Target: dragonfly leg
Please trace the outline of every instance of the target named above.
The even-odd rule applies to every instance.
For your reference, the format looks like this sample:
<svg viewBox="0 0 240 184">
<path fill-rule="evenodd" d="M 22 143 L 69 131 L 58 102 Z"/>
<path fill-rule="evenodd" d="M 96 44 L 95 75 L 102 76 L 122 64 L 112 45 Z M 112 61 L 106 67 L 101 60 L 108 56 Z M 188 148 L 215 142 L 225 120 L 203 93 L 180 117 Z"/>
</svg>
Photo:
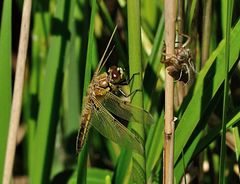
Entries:
<svg viewBox="0 0 240 184">
<path fill-rule="evenodd" d="M 119 92 L 126 98 L 133 96 L 132 97 L 137 93 L 135 92 L 142 92 L 142 90 L 141 89 L 137 89 L 133 91 L 129 94 L 128 95 L 123 91 L 120 89 L 119 88 Z"/>
<path fill-rule="evenodd" d="M 121 81 L 121 85 L 129 85 L 132 81 L 133 80 L 135 75 L 139 75 L 141 73 L 139 72 L 135 73 L 134 73 L 131 78 L 126 80 L 122 82 Z"/>
<path fill-rule="evenodd" d="M 136 75 L 140 75 L 140 72 L 136 72 L 138 73 L 134 73 L 128 81 L 129 83 L 133 80 Z"/>
</svg>

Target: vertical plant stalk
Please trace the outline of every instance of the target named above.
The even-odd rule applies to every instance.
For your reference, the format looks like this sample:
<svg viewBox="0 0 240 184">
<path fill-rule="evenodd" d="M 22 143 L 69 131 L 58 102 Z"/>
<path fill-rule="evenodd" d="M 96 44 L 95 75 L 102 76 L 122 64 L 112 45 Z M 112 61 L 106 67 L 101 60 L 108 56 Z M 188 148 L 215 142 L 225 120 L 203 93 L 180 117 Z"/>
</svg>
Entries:
<svg viewBox="0 0 240 184">
<path fill-rule="evenodd" d="M 173 179 L 174 175 L 173 171 L 174 161 L 174 130 L 173 111 L 173 107 L 174 91 L 173 78 L 168 74 L 167 67 L 165 70 L 166 81 L 165 88 L 165 112 L 164 133 L 164 140 L 163 171 L 163 182 L 164 184 L 168 184 L 173 183 Z M 166 54 L 166 59 L 167 59 L 173 55 L 175 51 L 174 44 L 175 46 L 175 31 L 176 9 L 176 1 L 174 0 L 165 0 L 164 8 L 165 10 L 165 32 Z"/>
<path fill-rule="evenodd" d="M 87 52 L 85 70 L 84 82 L 83 91 L 83 97 L 82 102 L 85 102 L 84 101 L 84 96 L 86 95 L 88 87 L 90 83 L 91 79 L 91 63 L 93 62 L 94 54 L 94 46 L 93 48 L 94 42 L 94 27 L 95 17 L 97 10 L 97 4 L 96 0 L 93 0 L 92 2 L 92 6 L 90 22 L 89 33 L 88 39 Z M 88 146 L 88 139 L 87 139 L 82 151 L 79 153 L 78 157 L 77 176 L 77 183 L 85 184 L 87 181 L 87 166 Z M 81 104 L 83 105 L 85 103 Z"/>
<path fill-rule="evenodd" d="M 22 101 L 23 88 L 24 82 L 25 66 L 27 54 L 29 35 L 30 20 L 31 12 L 32 1 L 30 0 L 25 0 L 23 6 L 22 22 L 21 27 L 19 46 L 18 52 L 17 65 L 15 78 L 14 89 L 12 105 L 11 111 L 10 122 L 9 132 L 8 137 L 6 153 L 4 169 L 3 184 L 9 184 L 10 182 L 11 177 L 12 173 L 16 147 L 16 139 L 19 123 L 21 111 Z"/>
<path fill-rule="evenodd" d="M 223 104 L 222 124 L 222 132 L 221 141 L 220 160 L 220 164 L 219 179 L 219 183 L 221 184 L 225 183 L 225 177 L 224 173 L 225 169 L 225 164 L 226 144 L 226 127 L 227 119 L 228 101 L 229 81 L 228 73 L 229 69 L 230 51 L 230 33 L 232 20 L 233 2 L 234 1 L 231 0 L 227 1 L 227 15 L 226 26 L 226 30 L 225 41 L 226 39 L 225 48 L 225 61 L 223 65 L 225 69 L 224 91 Z"/>
<path fill-rule="evenodd" d="M 132 87 L 132 91 L 137 90 L 142 90 L 142 69 L 141 46 L 141 35 L 140 16 L 141 18 L 140 11 L 140 1 L 138 0 L 128 0 L 127 3 L 128 23 L 129 53 L 129 60 L 130 76 L 132 76 L 137 73 L 139 73 L 139 75 L 135 75 L 134 78 L 133 86 Z M 140 178 L 135 178 L 139 180 L 138 181 L 137 183 L 141 182 L 142 183 L 146 183 L 146 168 L 145 155 L 141 155 L 134 153 L 133 154 L 133 160 L 137 162 L 133 162 L 133 168 L 136 168 L 137 166 L 141 167 L 135 170 L 134 170 L 134 176 L 138 177 L 141 176 L 141 180 Z M 140 136 L 143 141 L 143 148 L 145 144 L 145 136 L 144 125 L 142 124 L 135 124 L 134 126 L 131 124 L 132 129 Z M 132 100 L 132 103 L 137 106 L 142 107 L 143 105 L 143 93 L 141 92 L 137 92 Z M 140 172 L 135 174 L 136 171 Z"/>
<path fill-rule="evenodd" d="M 8 135 L 9 123 L 11 107 L 12 93 L 11 76 L 11 65 L 12 61 L 11 57 L 12 53 L 12 0 L 7 0 L 9 1 L 3 1 L 2 12 L 0 23 L 0 58 L 1 56 L 0 63 L 0 121 L 1 126 L 0 133 L 1 137 L 0 142 L 0 179 L 4 178 L 3 177 L 4 167 L 6 148 L 6 144 Z"/>
<path fill-rule="evenodd" d="M 184 12 L 183 10 L 184 6 L 184 1 L 182 0 L 178 0 L 178 12 L 177 19 L 178 35 L 178 46 L 181 47 L 183 42 L 183 37 L 181 35 L 184 31 L 184 26 L 183 28 L 184 22 L 183 23 Z M 186 93 L 185 87 L 183 82 L 179 81 L 177 81 L 177 88 L 178 98 L 178 102 L 177 106 L 181 105 L 182 102 L 184 97 L 185 97 Z"/>
<path fill-rule="evenodd" d="M 208 58 L 209 54 L 210 36 L 211 32 L 212 14 L 212 0 L 206 0 L 204 1 L 204 5 L 203 12 L 204 10 L 203 17 L 203 27 L 202 46 L 201 51 L 202 49 L 201 60 L 201 65 L 203 66 Z"/>
</svg>

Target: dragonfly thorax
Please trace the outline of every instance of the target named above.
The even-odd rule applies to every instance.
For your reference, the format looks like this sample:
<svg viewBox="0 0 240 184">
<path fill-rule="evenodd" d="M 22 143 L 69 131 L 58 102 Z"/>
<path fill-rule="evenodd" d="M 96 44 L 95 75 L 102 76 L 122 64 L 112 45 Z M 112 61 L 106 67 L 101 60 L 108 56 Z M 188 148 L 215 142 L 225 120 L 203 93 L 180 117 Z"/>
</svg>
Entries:
<svg viewBox="0 0 240 184">
<path fill-rule="evenodd" d="M 108 92 L 116 92 L 122 86 L 127 84 L 127 82 L 125 74 L 122 68 L 121 67 L 111 66 L 108 70 L 108 71 L 103 73 L 99 75 L 94 76 L 90 86 L 88 94 L 91 96 L 102 96 L 106 94 Z"/>
</svg>

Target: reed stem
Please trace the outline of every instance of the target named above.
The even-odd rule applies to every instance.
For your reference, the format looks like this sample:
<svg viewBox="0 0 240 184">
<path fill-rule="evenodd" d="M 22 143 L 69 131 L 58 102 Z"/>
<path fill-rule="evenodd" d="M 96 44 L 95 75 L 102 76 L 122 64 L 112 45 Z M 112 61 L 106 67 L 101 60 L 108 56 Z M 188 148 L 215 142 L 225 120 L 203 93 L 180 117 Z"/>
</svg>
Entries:
<svg viewBox="0 0 240 184">
<path fill-rule="evenodd" d="M 29 33 L 30 21 L 31 11 L 32 1 L 30 0 L 25 0 L 23 6 L 22 22 L 21 27 L 19 46 L 18 52 L 17 63 L 16 73 L 15 77 L 14 88 L 12 106 L 11 110 L 10 121 L 7 145 L 6 152 L 3 180 L 3 184 L 9 184 L 11 178 L 13 167 L 16 148 L 17 133 L 19 125 L 20 117 L 22 106 L 22 98 L 24 82 L 25 68 L 27 53 L 29 37 Z"/>
<path fill-rule="evenodd" d="M 174 174 L 173 170 L 174 162 L 174 128 L 173 113 L 174 93 L 174 89 L 173 78 L 168 74 L 167 67 L 165 70 L 165 77 L 166 75 L 165 83 L 166 81 L 165 88 L 165 111 L 164 138 L 164 142 L 163 169 L 163 183 L 165 184 L 169 184 L 173 183 Z M 167 60 L 167 58 L 175 53 L 175 47 L 174 49 L 175 41 L 175 31 L 176 9 L 176 1 L 174 0 L 168 0 L 170 1 L 165 0 L 165 6 L 164 4 L 165 14 L 165 32 L 166 54 Z"/>
</svg>

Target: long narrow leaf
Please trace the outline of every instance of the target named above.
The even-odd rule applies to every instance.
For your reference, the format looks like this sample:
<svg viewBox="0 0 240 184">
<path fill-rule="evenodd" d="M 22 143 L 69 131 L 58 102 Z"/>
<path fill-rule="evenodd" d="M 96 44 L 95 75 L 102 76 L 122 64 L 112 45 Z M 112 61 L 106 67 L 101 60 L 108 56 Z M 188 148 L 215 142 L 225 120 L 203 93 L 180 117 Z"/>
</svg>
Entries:
<svg viewBox="0 0 240 184">
<path fill-rule="evenodd" d="M 66 50 L 66 45 L 69 38 L 68 26 L 70 6 L 71 1 L 58 1 L 56 9 L 56 15 L 53 20 L 54 27 L 52 31 L 53 35 L 50 42 L 50 46 L 48 55 L 47 59 L 46 74 L 44 80 L 42 96 L 40 98 L 40 107 L 38 117 L 38 125 L 36 133 L 35 142 L 35 147 L 33 155 L 35 159 L 32 168 L 35 168 L 32 179 L 31 183 L 48 183 L 50 175 L 51 167 L 53 156 L 54 147 L 58 117 L 60 101 L 62 85 L 63 75 L 64 54 Z"/>
<path fill-rule="evenodd" d="M 97 9 L 97 5 L 96 0 L 93 0 L 92 3 L 92 9 L 91 14 L 89 31 L 88 42 L 87 54 L 85 71 L 84 84 L 83 92 L 83 96 L 85 96 L 88 87 L 91 79 L 91 63 L 93 62 L 94 58 L 94 50 L 93 52 L 94 46 L 93 48 L 94 42 L 94 22 Z M 88 144 L 87 142 L 83 149 L 80 153 L 78 157 L 77 175 L 77 183 L 86 183 L 86 179 L 87 163 Z"/>
<path fill-rule="evenodd" d="M 225 178 L 224 173 L 225 169 L 225 165 L 226 145 L 226 123 L 227 117 L 228 103 L 229 81 L 228 72 L 229 68 L 230 48 L 230 32 L 232 20 L 232 15 L 233 5 L 231 0 L 229 0 L 227 3 L 227 13 L 226 32 L 225 41 L 226 39 L 225 48 L 225 61 L 223 67 L 224 65 L 225 70 L 224 74 L 225 78 L 224 83 L 224 92 L 223 105 L 222 124 L 222 134 L 221 141 L 220 160 L 220 166 L 219 179 L 219 183 L 225 183 Z"/>
<path fill-rule="evenodd" d="M 12 1 L 10 0 L 4 0 L 3 3 L 2 16 L 0 14 L 0 17 L 2 17 L 1 22 L 0 29 L 0 84 L 0 125 L 1 123 L 0 133 L 1 137 L 0 142 L 0 177 L 2 180 L 3 176 L 3 171 L 4 163 L 6 148 L 6 144 L 8 133 L 9 122 L 11 105 L 11 95 L 12 87 L 11 89 L 12 84 L 11 79 L 11 53 L 12 45 L 11 47 L 12 35 L 11 37 L 12 31 L 12 19 L 11 21 L 12 15 Z"/>
</svg>

